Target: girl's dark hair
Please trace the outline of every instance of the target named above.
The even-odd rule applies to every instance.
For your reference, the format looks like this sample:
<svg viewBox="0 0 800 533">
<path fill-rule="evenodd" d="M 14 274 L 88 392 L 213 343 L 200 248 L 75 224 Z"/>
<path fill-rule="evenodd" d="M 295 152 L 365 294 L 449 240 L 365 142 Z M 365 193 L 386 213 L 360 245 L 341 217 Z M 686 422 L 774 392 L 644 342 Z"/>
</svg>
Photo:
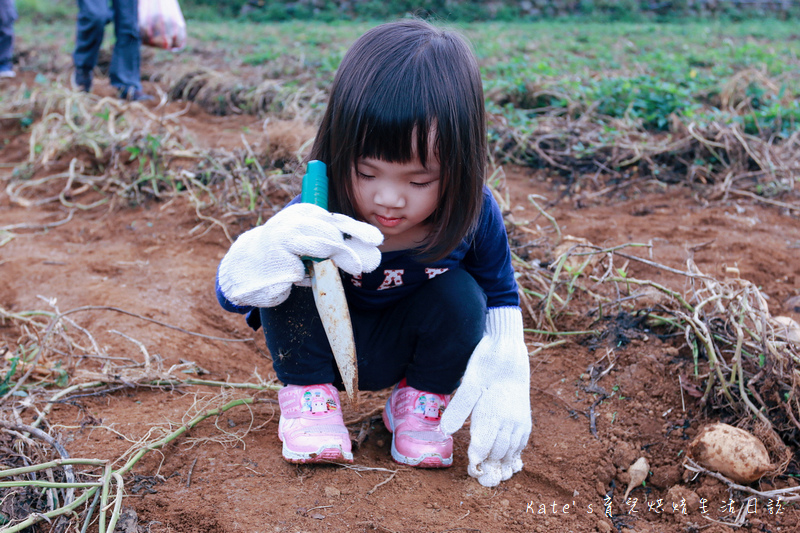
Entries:
<svg viewBox="0 0 800 533">
<path fill-rule="evenodd" d="M 310 154 L 311 159 L 319 159 L 327 164 L 330 179 L 329 206 L 330 210 L 356 217 L 351 170 L 360 156 L 404 164 L 417 155 L 425 167 L 431 157 L 438 157 L 441 167 L 439 186 L 439 205 L 429 220 L 434 229 L 428 244 L 420 251 L 427 260 L 441 259 L 453 250 L 475 226 L 481 208 L 487 150 L 484 99 L 479 67 L 467 41 L 457 33 L 437 28 L 422 20 L 410 19 L 380 25 L 363 34 L 346 53 L 334 79 L 328 104 Z M 435 135 L 432 143 L 436 153 L 429 153 L 428 135 Z"/>
</svg>

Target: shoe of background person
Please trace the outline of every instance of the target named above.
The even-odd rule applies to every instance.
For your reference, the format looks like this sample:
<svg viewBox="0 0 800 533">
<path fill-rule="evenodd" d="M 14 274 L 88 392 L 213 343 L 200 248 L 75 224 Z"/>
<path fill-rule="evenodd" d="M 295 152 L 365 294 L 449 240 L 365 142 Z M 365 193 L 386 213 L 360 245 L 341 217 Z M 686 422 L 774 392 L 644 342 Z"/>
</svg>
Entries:
<svg viewBox="0 0 800 533">
<path fill-rule="evenodd" d="M 383 414 L 383 419 L 386 426 L 393 434 L 391 449 L 392 458 L 399 463 L 424 468 L 444 468 L 452 465 L 453 437 L 444 434 L 440 427 L 440 418 L 450 399 L 449 395 L 437 394 L 421 391 L 407 385 L 404 378 L 394 389 L 388 399 Z"/>
<path fill-rule="evenodd" d="M 305 386 L 288 385 L 279 391 L 278 396 L 281 411 L 278 434 L 283 443 L 282 454 L 287 461 L 292 463 L 353 462 L 352 446 L 349 433 L 343 421 L 338 391 L 330 384 Z"/>
<path fill-rule="evenodd" d="M 124 100 L 131 101 L 145 102 L 154 100 L 154 98 L 140 89 L 137 89 L 133 87 L 126 88 L 120 89 L 118 91 L 119 98 Z"/>
<path fill-rule="evenodd" d="M 0 70 L 0 78 L 3 78 L 8 79 L 16 77 L 16 74 L 14 70 L 10 69 L 2 69 L 4 70 Z"/>
<path fill-rule="evenodd" d="M 71 86 L 74 91 L 90 92 L 93 80 L 92 69 L 75 68 L 71 77 Z"/>
</svg>

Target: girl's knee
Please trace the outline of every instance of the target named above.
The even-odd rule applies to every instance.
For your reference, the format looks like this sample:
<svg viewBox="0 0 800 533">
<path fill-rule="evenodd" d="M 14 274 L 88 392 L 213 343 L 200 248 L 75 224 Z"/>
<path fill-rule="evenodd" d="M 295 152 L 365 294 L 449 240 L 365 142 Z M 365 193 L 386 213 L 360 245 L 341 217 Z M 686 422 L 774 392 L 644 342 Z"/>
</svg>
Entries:
<svg viewBox="0 0 800 533">
<path fill-rule="evenodd" d="M 450 270 L 431 279 L 427 290 L 433 297 L 453 304 L 459 306 L 464 306 L 472 308 L 479 307 L 485 312 L 486 306 L 486 296 L 476 281 L 470 274 L 463 270 L 459 269 Z"/>
<path fill-rule="evenodd" d="M 456 269 L 444 273 L 430 280 L 426 292 L 426 299 L 431 308 L 436 310 L 437 315 L 445 318 L 462 335 L 468 335 L 471 331 L 478 340 L 482 335 L 485 324 L 486 308 L 486 295 L 472 276 L 464 270 Z"/>
</svg>

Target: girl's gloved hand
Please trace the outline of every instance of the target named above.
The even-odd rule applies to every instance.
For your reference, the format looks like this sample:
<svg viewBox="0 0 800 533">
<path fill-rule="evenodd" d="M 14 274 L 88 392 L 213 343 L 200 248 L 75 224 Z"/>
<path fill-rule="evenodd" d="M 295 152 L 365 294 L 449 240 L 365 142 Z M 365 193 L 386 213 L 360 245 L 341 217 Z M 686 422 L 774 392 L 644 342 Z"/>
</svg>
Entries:
<svg viewBox="0 0 800 533">
<path fill-rule="evenodd" d="M 218 272 L 219 285 L 225 297 L 236 306 L 271 307 L 281 304 L 288 296 L 293 284 L 310 285 L 301 257 L 331 259 L 336 266 L 353 275 L 374 270 L 380 263 L 381 253 L 377 246 L 383 242 L 383 235 L 376 227 L 344 215 L 330 212 L 313 204 L 299 203 L 288 206 L 273 216 L 265 223 L 242 234 L 233 244 L 221 261 Z"/>
<path fill-rule="evenodd" d="M 524 341 L 521 310 L 514 307 L 489 308 L 485 335 L 471 355 L 462 382 L 441 418 L 441 429 L 447 434 L 452 434 L 460 428 L 471 413 L 470 443 L 468 451 L 469 462 L 468 473 L 485 486 L 492 488 L 522 469 L 521 453 L 527 444 L 532 426 L 532 418 L 530 404 L 530 369 L 528 352 Z"/>
</svg>

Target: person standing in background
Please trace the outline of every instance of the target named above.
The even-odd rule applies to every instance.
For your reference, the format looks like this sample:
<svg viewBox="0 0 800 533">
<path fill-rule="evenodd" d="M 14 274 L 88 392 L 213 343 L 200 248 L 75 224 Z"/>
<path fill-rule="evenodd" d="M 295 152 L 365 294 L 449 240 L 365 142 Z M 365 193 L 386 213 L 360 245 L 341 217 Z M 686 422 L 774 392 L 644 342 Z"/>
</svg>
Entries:
<svg viewBox="0 0 800 533">
<path fill-rule="evenodd" d="M 75 68 L 72 79 L 73 89 L 91 92 L 93 72 L 98 60 L 98 55 L 103 39 L 105 26 L 113 20 L 116 41 L 113 49 L 109 75 L 111 85 L 115 87 L 120 98 L 133 101 L 146 101 L 154 99 L 142 90 L 140 78 L 140 47 L 141 43 L 138 25 L 138 0 L 109 0 L 94 0 L 78 0 L 78 8 L 76 44 L 73 56 Z"/>
<path fill-rule="evenodd" d="M 12 78 L 17 75 L 13 69 L 12 58 L 14 39 L 14 24 L 17 19 L 17 13 L 14 0 L 0 0 L 0 78 Z"/>
</svg>

